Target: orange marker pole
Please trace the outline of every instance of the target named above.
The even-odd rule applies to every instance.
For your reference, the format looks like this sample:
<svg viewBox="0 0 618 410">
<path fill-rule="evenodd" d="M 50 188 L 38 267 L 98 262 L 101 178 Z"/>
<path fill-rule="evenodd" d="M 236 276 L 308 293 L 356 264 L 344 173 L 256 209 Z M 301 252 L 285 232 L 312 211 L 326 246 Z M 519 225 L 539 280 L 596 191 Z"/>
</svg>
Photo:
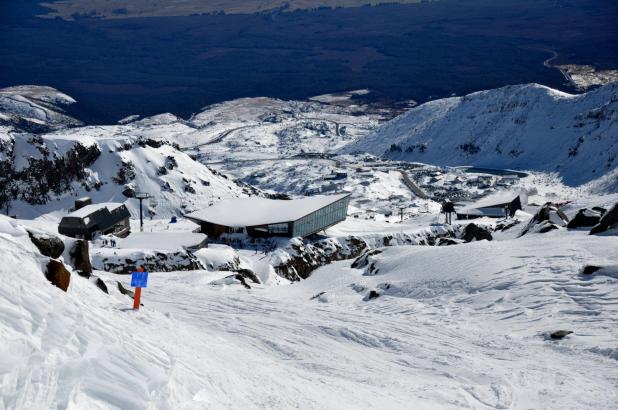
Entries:
<svg viewBox="0 0 618 410">
<path fill-rule="evenodd" d="M 136 289 L 135 287 L 134 300 L 133 309 L 138 310 L 139 310 L 140 304 L 141 291 L 141 287 L 137 287 Z"/>
</svg>

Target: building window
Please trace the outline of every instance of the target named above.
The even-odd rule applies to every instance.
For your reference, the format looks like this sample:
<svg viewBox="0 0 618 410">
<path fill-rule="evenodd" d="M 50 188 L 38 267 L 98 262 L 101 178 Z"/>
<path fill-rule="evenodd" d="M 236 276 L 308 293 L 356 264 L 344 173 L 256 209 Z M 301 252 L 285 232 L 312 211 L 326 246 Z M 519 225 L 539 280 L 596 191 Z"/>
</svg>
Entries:
<svg viewBox="0 0 618 410">
<path fill-rule="evenodd" d="M 274 224 L 268 225 L 268 232 L 272 234 L 287 234 L 288 232 L 288 224 L 286 223 L 281 223 L 279 224 Z"/>
</svg>

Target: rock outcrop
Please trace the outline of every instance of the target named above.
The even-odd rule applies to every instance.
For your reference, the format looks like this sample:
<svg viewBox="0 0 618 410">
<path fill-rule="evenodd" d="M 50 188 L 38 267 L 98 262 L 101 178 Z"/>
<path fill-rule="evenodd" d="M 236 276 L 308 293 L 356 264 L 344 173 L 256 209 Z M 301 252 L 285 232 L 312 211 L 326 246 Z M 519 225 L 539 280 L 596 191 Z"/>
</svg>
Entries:
<svg viewBox="0 0 618 410">
<path fill-rule="evenodd" d="M 485 240 L 491 241 L 493 238 L 489 230 L 474 223 L 469 223 L 471 224 L 466 225 L 460 237 L 462 239 L 466 242 Z"/>
<path fill-rule="evenodd" d="M 55 259 L 59 258 L 63 254 L 65 247 L 64 242 L 58 237 L 50 234 L 38 232 L 34 232 L 29 230 L 28 234 L 33 244 L 38 248 L 42 255 Z"/>
<path fill-rule="evenodd" d="M 291 281 L 298 281 L 307 278 L 316 269 L 332 262 L 340 260 L 357 258 L 352 264 L 352 268 L 361 268 L 366 266 L 371 257 L 380 253 L 379 248 L 391 246 L 440 246 L 457 244 L 473 240 L 492 239 L 490 228 L 478 224 L 460 225 L 446 225 L 438 224 L 416 231 L 407 233 L 399 232 L 386 235 L 380 234 L 373 234 L 362 236 L 353 236 L 323 239 L 313 242 L 304 241 L 299 238 L 292 239 L 287 247 L 278 249 L 272 254 L 270 262 L 274 268 L 276 273 Z M 377 271 L 368 270 L 377 275 Z"/>
<path fill-rule="evenodd" d="M 47 263 L 45 275 L 48 280 L 55 286 L 61 289 L 66 292 L 68 289 L 70 282 L 70 272 L 67 270 L 62 262 L 52 259 Z"/>
<path fill-rule="evenodd" d="M 567 225 L 567 229 L 574 229 L 586 227 L 588 228 L 593 227 L 598 224 L 601 218 L 606 211 L 605 209 L 601 208 L 594 208 L 592 209 L 584 208 L 579 210 L 575 216 L 571 219 Z"/>
<path fill-rule="evenodd" d="M 236 276 L 240 276 L 244 279 L 247 279 L 253 282 L 253 283 L 260 284 L 260 281 L 255 273 L 249 269 L 244 268 L 240 268 L 242 269 L 235 270 Z"/>
<path fill-rule="evenodd" d="M 302 279 L 306 279 L 317 268 L 338 260 L 349 259 L 357 257 L 368 248 L 368 244 L 364 241 L 356 237 L 351 236 L 344 239 L 328 238 L 312 243 L 305 243 L 299 238 L 293 238 L 287 248 L 276 250 L 271 258 L 276 273 L 285 278 L 292 281 L 298 281 Z"/>
<path fill-rule="evenodd" d="M 618 228 L 618 203 L 617 203 L 601 217 L 598 224 L 593 227 L 590 231 L 591 235 L 605 232 L 609 230 Z"/>
<path fill-rule="evenodd" d="M 351 268 L 356 269 L 360 269 L 365 267 L 368 265 L 370 257 L 377 255 L 382 253 L 382 250 L 378 249 L 374 249 L 364 252 L 362 255 L 355 259 L 351 266 Z"/>
<path fill-rule="evenodd" d="M 89 242 L 85 240 L 76 240 L 69 251 L 69 255 L 71 263 L 74 269 L 88 274 L 92 273 L 93 269 L 90 259 L 89 250 Z"/>
<path fill-rule="evenodd" d="M 568 217 L 555 204 L 548 202 L 539 209 L 519 235 L 520 237 L 528 233 L 544 233 L 558 229 L 567 225 L 569 221 Z"/>
<path fill-rule="evenodd" d="M 122 252 L 107 248 L 100 248 L 92 260 L 94 269 L 121 274 L 129 274 L 135 271 L 141 266 L 147 271 L 158 272 L 205 270 L 205 268 L 197 258 L 190 252 L 185 250 L 168 252 L 137 250 L 133 253 Z"/>
</svg>

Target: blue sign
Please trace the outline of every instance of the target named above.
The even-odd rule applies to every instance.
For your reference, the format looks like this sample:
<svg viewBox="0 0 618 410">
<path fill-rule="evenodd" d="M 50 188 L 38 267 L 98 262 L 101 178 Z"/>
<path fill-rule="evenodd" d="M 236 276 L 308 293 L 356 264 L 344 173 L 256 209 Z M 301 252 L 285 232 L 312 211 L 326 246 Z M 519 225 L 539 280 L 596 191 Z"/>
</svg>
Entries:
<svg viewBox="0 0 618 410">
<path fill-rule="evenodd" d="M 136 287 L 145 288 L 147 287 L 148 277 L 148 272 L 132 272 L 131 283 L 131 287 Z"/>
</svg>

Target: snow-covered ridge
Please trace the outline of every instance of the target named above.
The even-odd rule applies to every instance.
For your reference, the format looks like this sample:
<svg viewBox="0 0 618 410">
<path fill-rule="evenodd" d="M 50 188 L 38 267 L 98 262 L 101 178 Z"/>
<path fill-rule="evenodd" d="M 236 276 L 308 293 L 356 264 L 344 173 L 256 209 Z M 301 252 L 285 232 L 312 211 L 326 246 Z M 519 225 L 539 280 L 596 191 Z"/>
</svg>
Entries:
<svg viewBox="0 0 618 410">
<path fill-rule="evenodd" d="M 83 124 L 78 120 L 69 116 L 63 111 L 62 106 L 73 104 L 75 100 L 69 96 L 51 87 L 41 86 L 24 85 L 0 89 L 0 125 L 16 125 L 21 128 L 27 128 L 28 130 L 41 131 L 69 126 L 77 126 Z"/>
<path fill-rule="evenodd" d="M 250 192 L 224 176 L 195 161 L 175 145 L 165 141 L 159 141 L 130 136 L 100 136 L 96 127 L 80 127 L 39 135 L 35 139 L 29 134 L 11 133 L 13 140 L 6 143 L 9 155 L 1 164 L 6 167 L 8 173 L 0 181 L 0 185 L 7 184 L 14 188 L 12 197 L 8 199 L 11 212 L 22 218 L 32 218 L 48 212 L 66 212 L 73 206 L 75 199 L 85 196 L 91 196 L 94 202 L 125 202 L 134 216 L 138 215 L 139 203 L 133 197 L 136 192 L 146 192 L 154 197 L 146 203 L 146 216 L 157 215 L 164 218 L 201 207 L 224 198 L 246 195 Z"/>
<path fill-rule="evenodd" d="M 380 127 L 374 132 L 343 148 L 342 152 L 366 152 L 391 158 L 454 166 L 463 165 L 534 170 L 559 173 L 569 185 L 578 185 L 601 177 L 618 166 L 618 83 L 613 83 L 581 95 L 571 95 L 536 84 L 519 85 L 478 92 L 462 97 L 454 97 L 432 101 L 415 108 Z"/>
</svg>

